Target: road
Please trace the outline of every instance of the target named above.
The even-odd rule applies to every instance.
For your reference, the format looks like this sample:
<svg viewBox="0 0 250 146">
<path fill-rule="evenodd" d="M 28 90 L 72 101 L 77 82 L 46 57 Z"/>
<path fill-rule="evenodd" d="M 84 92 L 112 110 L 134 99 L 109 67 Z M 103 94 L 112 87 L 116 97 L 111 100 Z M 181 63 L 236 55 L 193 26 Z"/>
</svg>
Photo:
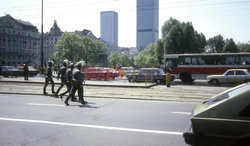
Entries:
<svg viewBox="0 0 250 146">
<path fill-rule="evenodd" d="M 64 106 L 63 101 L 57 98 L 47 96 L 15 95 L 2 94 L 0 97 L 0 145 L 42 145 L 64 146 L 73 145 L 100 146 L 104 145 L 113 146 L 125 146 L 129 145 L 134 146 L 142 145 L 149 146 L 185 146 L 182 134 L 186 129 L 190 113 L 197 103 L 187 102 L 189 103 L 179 102 L 136 100 L 129 100 L 125 99 L 121 100 L 116 99 L 86 98 L 89 103 L 86 105 L 81 105 L 76 102 L 70 102 L 70 106 Z"/>
</svg>

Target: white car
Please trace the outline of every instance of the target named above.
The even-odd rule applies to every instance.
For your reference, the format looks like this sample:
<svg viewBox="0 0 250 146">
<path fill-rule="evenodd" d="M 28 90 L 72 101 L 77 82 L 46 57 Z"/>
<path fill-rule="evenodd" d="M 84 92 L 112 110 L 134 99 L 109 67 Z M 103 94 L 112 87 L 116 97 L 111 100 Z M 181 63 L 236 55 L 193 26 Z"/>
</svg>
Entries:
<svg viewBox="0 0 250 146">
<path fill-rule="evenodd" d="M 250 80 L 250 74 L 248 70 L 246 69 L 231 69 L 227 70 L 223 75 L 211 75 L 207 77 L 208 82 L 214 85 L 216 85 L 224 83 L 240 83 L 249 82 Z"/>
</svg>

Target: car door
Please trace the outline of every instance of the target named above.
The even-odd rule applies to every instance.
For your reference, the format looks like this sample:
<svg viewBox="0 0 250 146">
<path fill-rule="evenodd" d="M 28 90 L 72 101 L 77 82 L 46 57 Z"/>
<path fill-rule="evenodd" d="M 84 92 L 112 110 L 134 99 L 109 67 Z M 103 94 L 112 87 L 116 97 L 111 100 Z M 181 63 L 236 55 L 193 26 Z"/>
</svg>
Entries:
<svg viewBox="0 0 250 146">
<path fill-rule="evenodd" d="M 233 80 L 237 83 L 241 83 L 245 81 L 246 77 L 246 75 L 244 71 L 242 70 L 236 70 L 235 80 Z"/>
<path fill-rule="evenodd" d="M 227 72 L 225 79 L 223 82 L 225 82 L 230 83 L 235 82 L 234 75 L 235 77 L 235 70 L 231 70 Z"/>
<path fill-rule="evenodd" d="M 144 70 L 140 70 L 138 73 L 137 78 L 136 76 L 136 81 L 145 81 L 145 75 L 146 71 Z"/>
</svg>

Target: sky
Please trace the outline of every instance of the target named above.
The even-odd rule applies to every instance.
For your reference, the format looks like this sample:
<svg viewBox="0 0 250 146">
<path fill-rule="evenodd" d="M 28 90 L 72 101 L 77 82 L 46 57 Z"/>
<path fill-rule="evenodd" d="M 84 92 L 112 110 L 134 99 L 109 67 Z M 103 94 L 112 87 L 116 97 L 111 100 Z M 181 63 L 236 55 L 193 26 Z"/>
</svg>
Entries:
<svg viewBox="0 0 250 146">
<path fill-rule="evenodd" d="M 182 22 L 191 22 L 197 32 L 202 33 L 209 39 L 210 38 L 220 34 L 226 39 L 232 38 L 237 43 L 250 43 L 250 0 L 159 0 L 159 38 L 161 38 L 161 29 L 164 23 L 172 17 Z M 120 47 L 136 47 L 136 0 L 43 0 L 43 18 L 44 32 L 48 32 L 52 26 L 55 20 L 62 31 L 67 32 L 73 32 L 76 30 L 90 29 L 96 37 L 100 37 L 100 12 L 103 11 L 111 11 L 110 10 L 118 12 L 118 43 Z M 13 18 L 28 21 L 37 27 L 40 33 L 41 31 L 41 0 L 0 0 L 0 17 L 10 13 Z"/>
</svg>

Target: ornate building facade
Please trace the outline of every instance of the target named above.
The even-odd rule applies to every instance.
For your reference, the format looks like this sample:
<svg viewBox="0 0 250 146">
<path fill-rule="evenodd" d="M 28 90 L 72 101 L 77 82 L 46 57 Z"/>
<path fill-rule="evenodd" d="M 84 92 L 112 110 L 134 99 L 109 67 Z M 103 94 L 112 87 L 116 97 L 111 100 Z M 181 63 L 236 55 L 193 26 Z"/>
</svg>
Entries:
<svg viewBox="0 0 250 146">
<path fill-rule="evenodd" d="M 56 44 L 58 40 L 59 40 L 62 35 L 63 32 L 60 29 L 57 24 L 56 20 L 54 20 L 54 23 L 50 30 L 50 31 L 45 34 L 44 35 L 44 64 L 46 64 L 49 60 L 51 55 L 55 53 L 56 49 Z"/>
<path fill-rule="evenodd" d="M 7 15 L 0 17 L 0 61 L 1 65 L 15 65 L 22 64 L 26 62 L 34 66 L 39 64 L 39 59 L 40 37 L 37 27 L 28 22 L 27 22 L 20 20 L 15 19 L 11 16 L 7 14 Z"/>
</svg>

